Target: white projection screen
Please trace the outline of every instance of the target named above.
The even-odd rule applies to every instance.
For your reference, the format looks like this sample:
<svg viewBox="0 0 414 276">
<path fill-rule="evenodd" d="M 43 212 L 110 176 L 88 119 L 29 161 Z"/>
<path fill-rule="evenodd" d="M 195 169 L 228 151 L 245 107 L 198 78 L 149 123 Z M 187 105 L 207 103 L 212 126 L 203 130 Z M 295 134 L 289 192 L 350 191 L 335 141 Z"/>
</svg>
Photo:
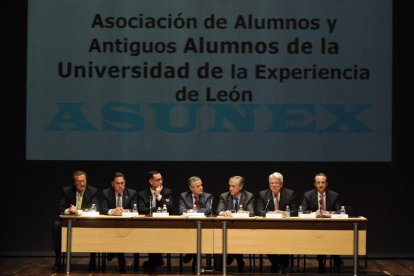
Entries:
<svg viewBox="0 0 414 276">
<path fill-rule="evenodd" d="M 259 1 L 237 0 L 159 0 L 155 1 L 69 0 L 37 0 L 28 2 L 28 33 L 26 159 L 31 160 L 107 160 L 170 161 L 391 161 L 392 53 L 392 2 L 385 0 L 357 0 L 337 1 L 331 0 Z"/>
</svg>

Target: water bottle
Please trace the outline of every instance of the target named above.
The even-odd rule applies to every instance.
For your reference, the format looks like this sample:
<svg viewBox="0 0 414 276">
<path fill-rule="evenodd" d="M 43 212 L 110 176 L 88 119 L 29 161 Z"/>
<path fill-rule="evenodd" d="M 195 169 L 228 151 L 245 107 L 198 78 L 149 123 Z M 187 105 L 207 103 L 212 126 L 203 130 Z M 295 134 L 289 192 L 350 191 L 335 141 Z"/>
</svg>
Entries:
<svg viewBox="0 0 414 276">
<path fill-rule="evenodd" d="M 157 210 L 158 213 L 162 212 L 162 211 L 161 207 L 158 207 Z"/>
<path fill-rule="evenodd" d="M 137 204 L 133 204 L 132 212 L 134 213 L 138 213 Z"/>
<path fill-rule="evenodd" d="M 243 213 L 244 212 L 243 209 L 243 205 L 239 205 L 239 209 L 238 209 L 237 213 Z"/>
<path fill-rule="evenodd" d="M 92 212 L 96 212 L 96 205 L 94 204 L 92 204 L 91 209 Z"/>
<path fill-rule="evenodd" d="M 285 210 L 286 218 L 289 218 L 290 216 L 290 207 L 287 205 Z"/>
<path fill-rule="evenodd" d="M 345 206 L 341 206 L 340 213 L 341 214 L 346 214 Z"/>
<path fill-rule="evenodd" d="M 303 213 L 303 207 L 301 206 L 299 206 L 298 212 L 298 216 L 301 216 Z"/>
<path fill-rule="evenodd" d="M 164 204 L 162 210 L 163 213 L 167 213 L 168 211 L 167 212 L 167 208 L 166 204 Z"/>
</svg>

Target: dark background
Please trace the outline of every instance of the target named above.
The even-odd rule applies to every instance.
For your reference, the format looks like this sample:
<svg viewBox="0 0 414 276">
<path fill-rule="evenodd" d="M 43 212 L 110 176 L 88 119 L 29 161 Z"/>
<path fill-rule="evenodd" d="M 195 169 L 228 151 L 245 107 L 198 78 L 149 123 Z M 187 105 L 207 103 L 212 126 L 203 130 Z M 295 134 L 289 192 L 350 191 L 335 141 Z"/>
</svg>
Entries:
<svg viewBox="0 0 414 276">
<path fill-rule="evenodd" d="M 343 205 L 351 205 L 355 213 L 368 218 L 368 255 L 374 257 L 414 257 L 414 228 L 412 203 L 414 190 L 411 177 L 409 157 L 412 146 L 410 131 L 412 124 L 410 93 L 412 89 L 404 83 L 405 70 L 410 73 L 409 45 L 403 48 L 403 37 L 413 32 L 407 26 L 410 19 L 399 16 L 407 1 L 394 1 L 393 82 L 393 105 L 392 162 L 171 162 L 59 161 L 25 161 L 26 76 L 27 2 L 23 1 L 3 0 L 2 27 L 2 93 L 1 124 L 3 170 L 0 197 L 2 224 L 0 232 L 0 255 L 16 256 L 35 255 L 52 255 L 51 231 L 56 214 L 61 186 L 73 184 L 71 176 L 74 170 L 81 169 L 88 173 L 88 183 L 101 189 L 109 186 L 111 174 L 115 171 L 122 171 L 127 176 L 127 185 L 131 188 L 141 190 L 147 187 L 146 172 L 152 169 L 161 171 L 165 180 L 164 185 L 173 189 L 176 208 L 178 203 L 178 194 L 186 189 L 186 179 L 192 175 L 199 175 L 203 180 L 205 190 L 214 194 L 216 206 L 219 194 L 227 189 L 228 178 L 233 175 L 243 175 L 247 181 L 247 190 L 255 193 L 267 187 L 268 175 L 278 170 L 285 176 L 285 186 L 295 190 L 300 199 L 304 191 L 311 189 L 314 175 L 321 171 L 327 173 L 330 188 L 340 193 Z"/>
</svg>

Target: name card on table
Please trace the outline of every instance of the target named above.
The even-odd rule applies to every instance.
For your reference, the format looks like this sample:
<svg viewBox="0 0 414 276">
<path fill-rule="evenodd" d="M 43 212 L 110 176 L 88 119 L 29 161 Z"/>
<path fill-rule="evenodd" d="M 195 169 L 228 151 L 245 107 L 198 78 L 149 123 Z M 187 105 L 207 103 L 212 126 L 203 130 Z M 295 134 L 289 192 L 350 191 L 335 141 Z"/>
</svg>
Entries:
<svg viewBox="0 0 414 276">
<path fill-rule="evenodd" d="M 99 216 L 99 212 L 95 211 L 85 211 L 87 212 L 83 212 L 79 215 L 83 216 L 94 217 Z"/>
<path fill-rule="evenodd" d="M 137 212 L 123 212 L 122 215 L 122 217 L 138 217 L 139 215 L 139 213 Z"/>
<path fill-rule="evenodd" d="M 206 217 L 204 213 L 200 212 L 186 212 L 188 213 L 183 213 L 183 216 L 191 218 L 202 218 Z"/>
<path fill-rule="evenodd" d="M 232 213 L 232 217 L 235 218 L 249 218 L 249 212 L 241 212 L 237 213 Z"/>
<path fill-rule="evenodd" d="M 299 214 L 298 217 L 301 218 L 316 218 L 316 214 L 314 211 L 313 213 Z"/>
<path fill-rule="evenodd" d="M 333 214 L 332 213 L 331 218 L 338 219 L 346 219 L 348 218 L 348 214 Z"/>
<path fill-rule="evenodd" d="M 153 214 L 152 212 L 152 217 L 168 217 L 169 215 L 169 213 L 167 212 L 154 212 Z"/>
<path fill-rule="evenodd" d="M 280 213 L 267 213 L 266 216 L 266 218 L 283 218 L 282 214 Z"/>
</svg>

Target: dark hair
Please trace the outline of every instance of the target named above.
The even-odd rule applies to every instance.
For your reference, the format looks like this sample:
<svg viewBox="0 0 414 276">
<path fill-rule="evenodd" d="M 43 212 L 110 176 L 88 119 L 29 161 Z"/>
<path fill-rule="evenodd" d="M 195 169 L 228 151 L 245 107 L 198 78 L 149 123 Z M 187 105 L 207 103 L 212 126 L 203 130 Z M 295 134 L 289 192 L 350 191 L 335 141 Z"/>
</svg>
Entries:
<svg viewBox="0 0 414 276">
<path fill-rule="evenodd" d="M 73 174 L 72 176 L 73 180 L 76 176 L 85 175 L 86 178 L 87 176 L 86 172 L 80 170 L 76 170 Z"/>
<path fill-rule="evenodd" d="M 121 172 L 115 172 L 113 175 L 113 176 L 112 180 L 116 180 L 114 179 L 118 177 L 123 177 L 125 180 L 125 177 L 123 173 Z"/>
<path fill-rule="evenodd" d="M 327 182 L 327 175 L 325 173 L 321 172 L 317 174 L 314 176 L 314 181 L 315 183 L 315 178 L 318 176 L 324 176 L 326 179 Z"/>
<path fill-rule="evenodd" d="M 155 174 L 160 174 L 160 172 L 155 170 L 152 170 L 148 172 L 147 175 L 147 180 L 149 180 L 153 178 Z"/>
</svg>

